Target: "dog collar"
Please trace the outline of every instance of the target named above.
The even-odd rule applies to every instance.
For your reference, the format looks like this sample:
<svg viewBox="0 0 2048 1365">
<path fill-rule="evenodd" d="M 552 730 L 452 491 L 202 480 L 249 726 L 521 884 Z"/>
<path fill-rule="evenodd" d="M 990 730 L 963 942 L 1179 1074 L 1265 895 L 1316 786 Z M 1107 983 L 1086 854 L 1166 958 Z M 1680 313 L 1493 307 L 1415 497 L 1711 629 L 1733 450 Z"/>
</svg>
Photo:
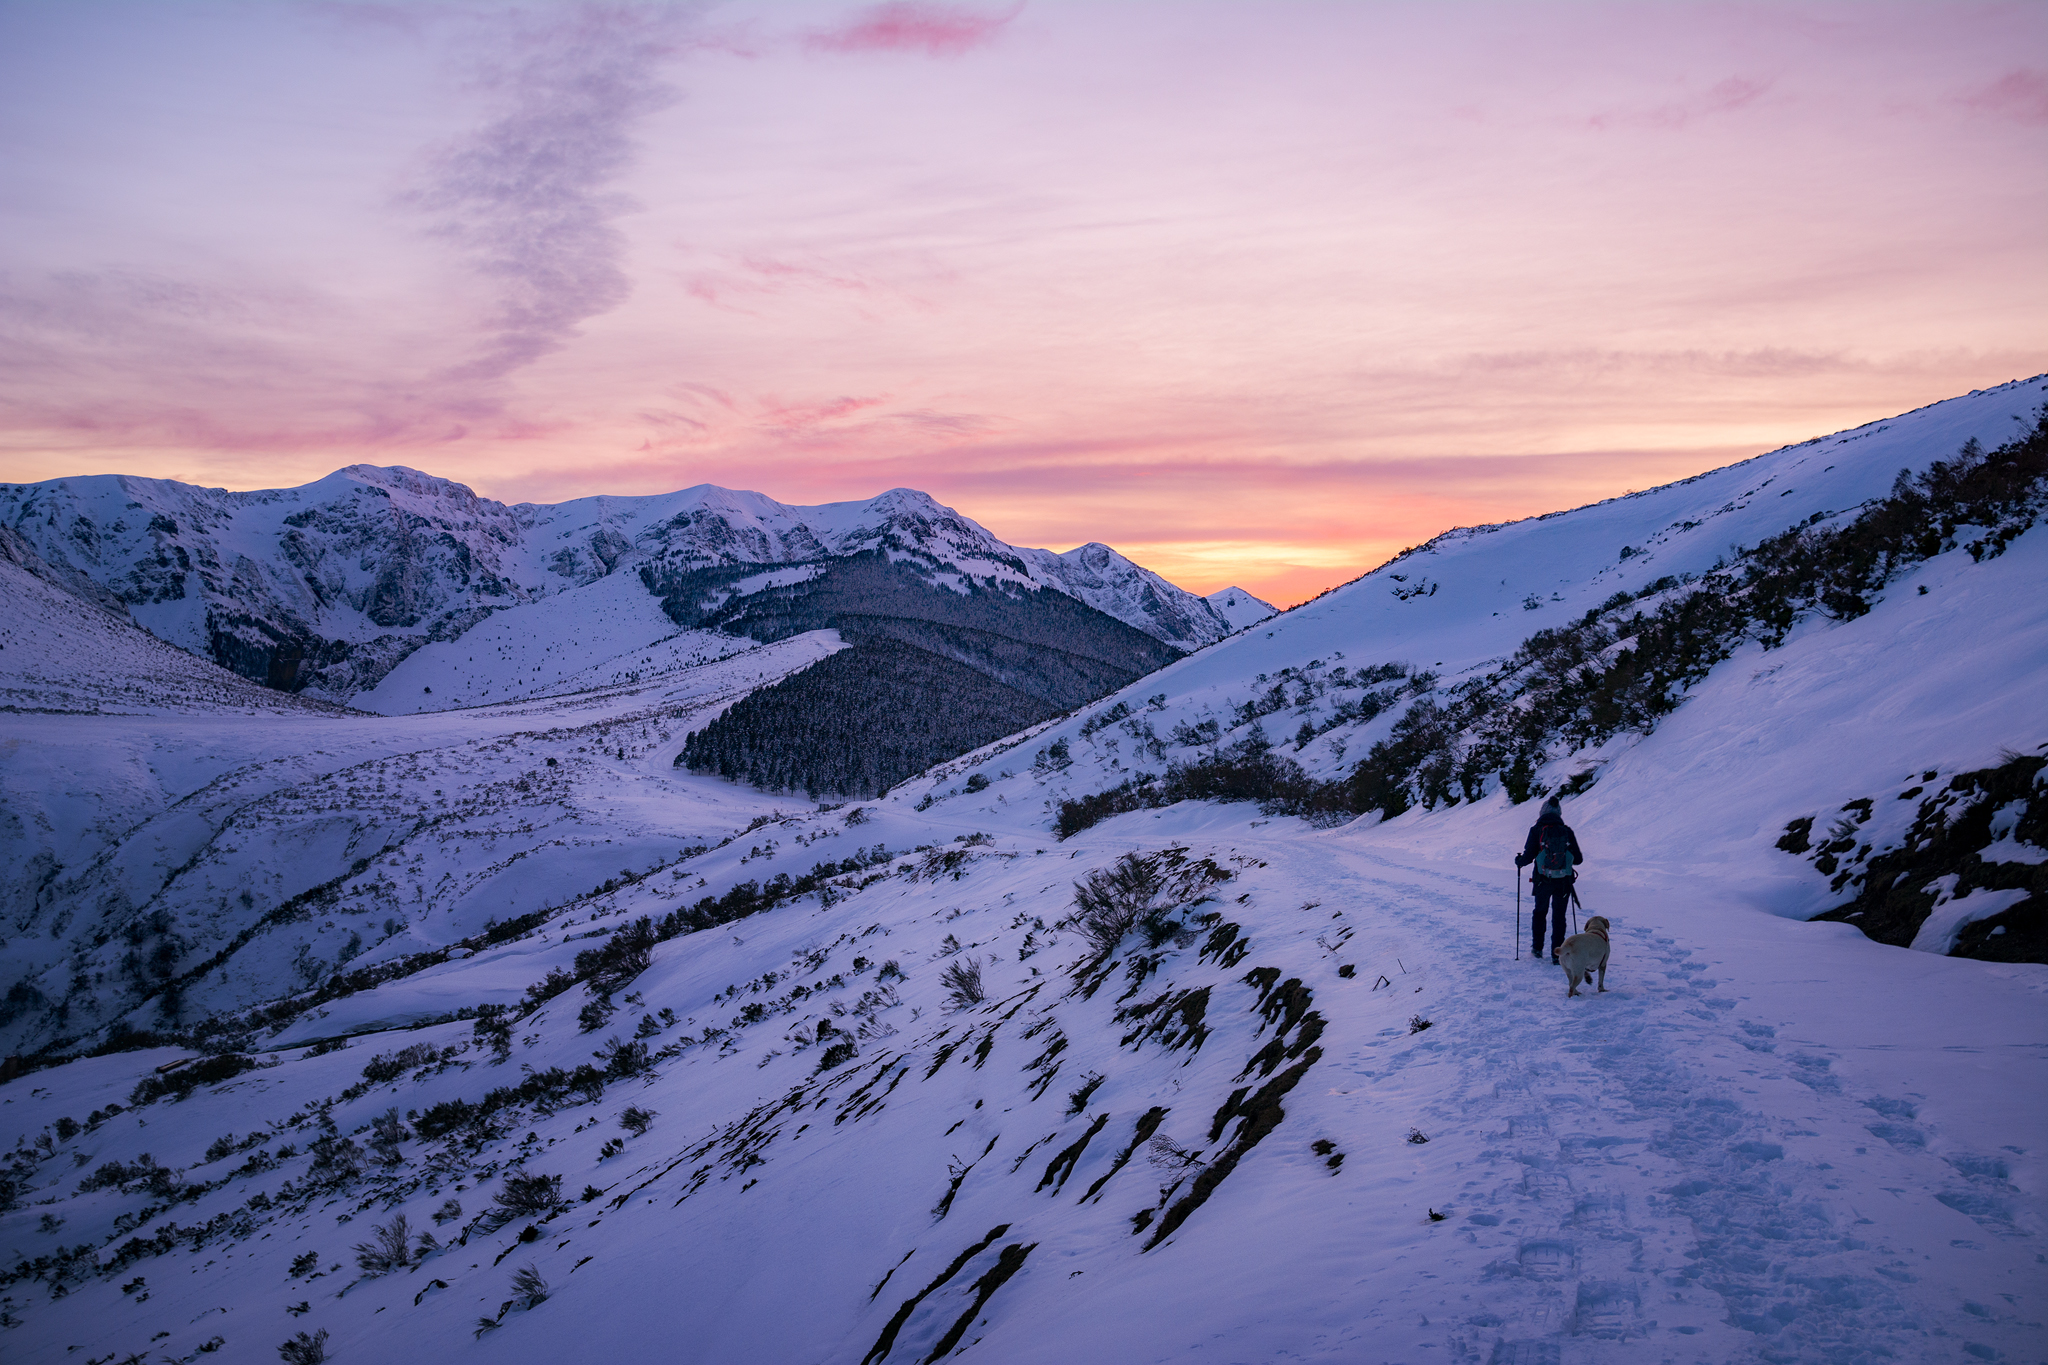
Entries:
<svg viewBox="0 0 2048 1365">
<path fill-rule="evenodd" d="M 1602 938 L 1603 942 L 1609 941 L 1608 935 L 1605 931 L 1594 929 L 1587 929 L 1588 932 Z"/>
</svg>

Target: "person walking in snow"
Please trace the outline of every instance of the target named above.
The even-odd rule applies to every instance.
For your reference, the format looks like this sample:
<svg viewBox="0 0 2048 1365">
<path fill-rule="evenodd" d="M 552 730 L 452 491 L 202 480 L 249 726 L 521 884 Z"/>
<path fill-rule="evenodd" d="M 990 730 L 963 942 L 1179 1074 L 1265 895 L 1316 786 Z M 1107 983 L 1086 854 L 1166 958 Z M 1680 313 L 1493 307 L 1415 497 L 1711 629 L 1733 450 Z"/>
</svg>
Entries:
<svg viewBox="0 0 2048 1365">
<path fill-rule="evenodd" d="M 1534 908 L 1532 919 L 1532 958 L 1541 963 L 1546 915 L 1552 916 L 1550 963 L 1557 965 L 1562 944 L 1566 936 L 1568 909 L 1573 893 L 1577 865 L 1585 861 L 1574 831 L 1563 821 L 1559 798 L 1553 794 L 1545 800 L 1538 818 L 1530 830 L 1523 850 L 1516 858 L 1517 868 L 1533 864 L 1532 881 Z"/>
</svg>

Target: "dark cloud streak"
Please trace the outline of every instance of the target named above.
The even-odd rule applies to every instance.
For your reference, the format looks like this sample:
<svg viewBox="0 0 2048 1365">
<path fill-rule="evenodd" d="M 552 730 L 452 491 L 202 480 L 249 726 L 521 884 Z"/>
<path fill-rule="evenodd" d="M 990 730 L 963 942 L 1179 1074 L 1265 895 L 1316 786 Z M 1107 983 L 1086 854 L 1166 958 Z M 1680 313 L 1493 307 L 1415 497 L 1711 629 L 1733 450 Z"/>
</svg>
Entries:
<svg viewBox="0 0 2048 1365">
<path fill-rule="evenodd" d="M 614 221 L 635 205 L 606 187 L 632 162 L 634 124 L 677 97 L 663 70 L 676 51 L 683 14 L 668 9 L 586 6 L 543 22 L 530 21 L 491 36 L 476 73 L 478 85 L 501 104 L 498 116 L 434 157 L 431 183 L 412 196 L 413 204 L 434 216 L 433 232 L 458 246 L 471 270 L 490 283 L 497 295 L 479 354 L 443 377 L 457 382 L 499 379 L 569 344 L 581 323 L 621 305 L 633 285 L 623 266 L 627 240 Z"/>
</svg>

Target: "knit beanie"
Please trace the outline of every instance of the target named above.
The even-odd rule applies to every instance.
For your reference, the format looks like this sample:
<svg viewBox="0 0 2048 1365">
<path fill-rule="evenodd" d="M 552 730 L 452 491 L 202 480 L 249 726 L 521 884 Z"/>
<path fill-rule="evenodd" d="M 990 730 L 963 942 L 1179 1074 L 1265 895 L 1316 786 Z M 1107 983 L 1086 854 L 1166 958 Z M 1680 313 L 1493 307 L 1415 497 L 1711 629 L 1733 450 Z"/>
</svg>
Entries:
<svg viewBox="0 0 2048 1365">
<path fill-rule="evenodd" d="M 1560 799 L 1557 795 L 1551 795 L 1545 801 L 1540 811 L 1539 820 L 1546 820 L 1555 819 L 1562 822 Z"/>
</svg>

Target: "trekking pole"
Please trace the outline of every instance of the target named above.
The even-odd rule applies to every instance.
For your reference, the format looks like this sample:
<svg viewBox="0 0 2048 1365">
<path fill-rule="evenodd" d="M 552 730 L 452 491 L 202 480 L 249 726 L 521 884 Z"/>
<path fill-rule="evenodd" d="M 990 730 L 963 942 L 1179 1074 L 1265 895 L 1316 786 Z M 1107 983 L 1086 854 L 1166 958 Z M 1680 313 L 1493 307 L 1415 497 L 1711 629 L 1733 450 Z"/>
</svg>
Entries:
<svg viewBox="0 0 2048 1365">
<path fill-rule="evenodd" d="M 1513 875 L 1516 901 L 1514 931 L 1514 944 L 1515 960 L 1519 963 L 1519 928 L 1520 870 L 1518 866 Z"/>
<path fill-rule="evenodd" d="M 1571 889 L 1570 901 L 1573 908 L 1572 914 L 1573 930 L 1574 936 L 1579 932 L 1577 911 L 1581 904 L 1574 879 Z"/>
</svg>

